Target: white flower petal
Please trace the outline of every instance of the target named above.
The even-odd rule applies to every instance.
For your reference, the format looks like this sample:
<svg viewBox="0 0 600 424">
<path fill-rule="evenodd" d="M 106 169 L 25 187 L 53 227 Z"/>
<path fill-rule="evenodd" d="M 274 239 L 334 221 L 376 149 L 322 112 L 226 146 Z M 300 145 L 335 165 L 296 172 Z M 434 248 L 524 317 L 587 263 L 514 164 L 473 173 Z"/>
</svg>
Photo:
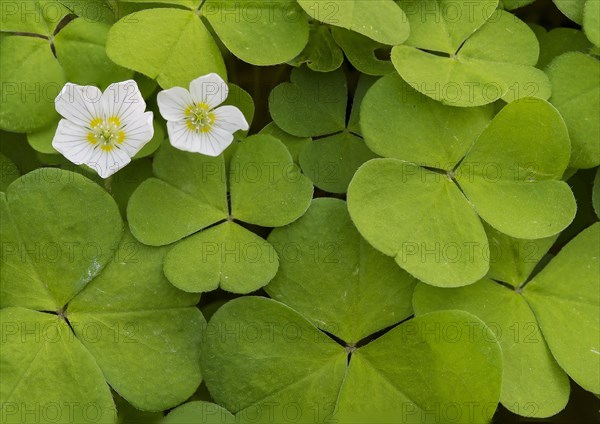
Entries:
<svg viewBox="0 0 600 424">
<path fill-rule="evenodd" d="M 134 156 L 151 140 L 154 135 L 153 118 L 153 112 L 147 112 L 135 121 L 127 123 L 128 124 L 122 128 L 125 133 L 125 138 L 123 143 L 120 147 L 125 150 L 130 157 Z"/>
<path fill-rule="evenodd" d="M 233 135 L 230 133 L 217 128 L 212 128 L 210 132 L 205 133 L 192 131 L 188 128 L 186 122 L 179 122 L 169 121 L 167 124 L 170 142 L 176 148 L 184 151 L 202 154 L 215 157 L 219 155 L 230 145 L 233 140 Z"/>
<path fill-rule="evenodd" d="M 94 154 L 94 145 L 87 140 L 89 130 L 81 126 L 75 124 L 63 118 L 59 123 L 57 130 L 52 143 L 53 148 L 55 149 L 73 163 L 79 165 L 84 163 Z"/>
<path fill-rule="evenodd" d="M 127 81 L 111 84 L 103 93 L 101 101 L 101 109 L 105 119 L 112 117 L 118 117 L 122 123 L 136 119 L 144 113 L 146 108 L 146 104 L 136 82 L 132 79 Z"/>
<path fill-rule="evenodd" d="M 205 76 L 198 78 L 191 82 L 190 87 L 191 96 L 194 102 L 199 103 L 207 103 L 210 109 L 215 108 L 224 102 L 228 97 L 229 89 L 224 80 L 219 75 L 212 73 Z"/>
<path fill-rule="evenodd" d="M 110 151 L 105 151 L 99 148 L 95 148 L 92 156 L 84 164 L 93 169 L 98 173 L 100 177 L 106 179 L 126 166 L 131 160 L 125 151 L 120 149 L 115 148 Z"/>
<path fill-rule="evenodd" d="M 185 111 L 188 107 L 194 103 L 189 91 L 180 87 L 173 87 L 173 88 L 159 92 L 157 97 L 157 101 L 160 112 L 164 119 L 168 121 L 178 121 L 186 118 Z"/>
<path fill-rule="evenodd" d="M 242 112 L 237 107 L 226 105 L 218 108 L 211 112 L 215 115 L 215 127 L 216 127 L 228 132 L 233 133 L 239 130 L 248 131 L 249 126 Z"/>
<path fill-rule="evenodd" d="M 60 115 L 76 124 L 80 125 L 88 128 L 92 120 L 100 117 L 100 105 L 102 94 L 98 88 L 93 86 L 81 86 L 71 83 L 67 83 L 63 88 L 55 100 L 55 108 Z"/>
<path fill-rule="evenodd" d="M 189 129 L 185 121 L 168 121 L 167 126 L 170 143 L 176 148 L 180 150 L 197 153 L 197 146 L 200 142 L 196 137 L 197 134 Z"/>
</svg>

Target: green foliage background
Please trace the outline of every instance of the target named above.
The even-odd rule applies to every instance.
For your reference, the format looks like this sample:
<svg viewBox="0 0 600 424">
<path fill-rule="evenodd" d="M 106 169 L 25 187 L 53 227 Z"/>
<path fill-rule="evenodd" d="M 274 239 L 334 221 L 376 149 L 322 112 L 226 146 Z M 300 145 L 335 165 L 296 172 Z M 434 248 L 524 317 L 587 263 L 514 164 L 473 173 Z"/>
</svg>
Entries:
<svg viewBox="0 0 600 424">
<path fill-rule="evenodd" d="M 600 45 L 599 0 L 0 0 L 0 181 L 2 257 L 0 284 L 2 422 L 141 422 L 462 422 L 600 422 L 597 397 L 600 392 Z M 66 82 L 105 87 L 134 78 L 155 117 L 155 135 L 129 166 L 103 181 L 88 168 L 74 166 L 51 147 L 59 118 L 53 100 Z M 173 149 L 155 100 L 159 90 L 182 85 L 214 71 L 230 85 L 229 104 L 239 107 L 252 127 L 216 159 Z M 268 419 L 252 417 L 252 411 L 277 405 L 297 408 L 296 418 L 277 406 Z M 450 407 L 463 419 L 426 412 Z M 475 332 L 444 333 L 458 327 Z"/>
</svg>

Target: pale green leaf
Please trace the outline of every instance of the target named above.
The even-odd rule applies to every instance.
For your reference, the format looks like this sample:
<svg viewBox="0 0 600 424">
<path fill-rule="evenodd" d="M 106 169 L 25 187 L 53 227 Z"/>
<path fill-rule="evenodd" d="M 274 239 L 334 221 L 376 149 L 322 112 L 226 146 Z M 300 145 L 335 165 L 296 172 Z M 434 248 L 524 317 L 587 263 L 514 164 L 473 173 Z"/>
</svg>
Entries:
<svg viewBox="0 0 600 424">
<path fill-rule="evenodd" d="M 523 7 L 530 4 L 534 2 L 536 0 L 501 0 L 502 5 L 503 5 L 506 10 L 512 10 Z"/>
<path fill-rule="evenodd" d="M 309 69 L 319 72 L 330 72 L 339 68 L 343 62 L 344 56 L 342 51 L 333 38 L 331 31 L 328 26 L 316 25 L 311 26 L 308 43 L 300 55 L 289 62 L 292 65 L 298 67 L 305 63 Z"/>
<path fill-rule="evenodd" d="M 112 27 L 108 39 L 106 48 L 108 56 L 117 64 L 136 71 L 156 80 L 162 88 L 167 89 L 176 86 L 187 88 L 190 82 L 200 76 L 214 72 L 226 79 L 226 71 L 222 56 L 211 34 L 194 12 L 176 9 L 157 8 L 133 13 L 123 18 Z"/>
<path fill-rule="evenodd" d="M 333 412 L 338 392 L 346 372 L 347 355 L 345 349 L 323 334 L 308 321 L 290 308 L 272 300 L 258 297 L 244 297 L 226 303 L 213 316 L 208 325 L 206 340 L 202 350 L 201 363 L 204 379 L 211 394 L 218 404 L 241 417 L 268 404 L 284 405 L 294 402 L 300 405 L 298 421 L 313 423 L 314 412 L 308 407 L 318 405 L 320 415 Z M 283 408 L 273 408 L 272 422 L 285 422 Z"/>
<path fill-rule="evenodd" d="M 415 280 L 397 266 L 393 260 L 376 251 L 359 235 L 351 221 L 344 201 L 324 198 L 314 200 L 308 212 L 296 222 L 286 227 L 275 229 L 268 238 L 278 253 L 281 261 L 279 270 L 275 278 L 266 288 L 267 293 L 275 299 L 288 305 L 308 318 L 318 327 L 338 337 L 351 345 L 372 334 L 407 318 L 412 312 L 411 303 Z"/>
<path fill-rule="evenodd" d="M 596 117 L 600 116 L 600 67 L 600 63 L 597 59 L 578 52 L 569 52 L 558 57 L 545 69 L 553 86 L 553 92 L 550 101 L 560 112 L 568 128 L 572 146 L 570 166 L 574 168 L 590 168 L 600 165 L 600 120 Z"/>
<path fill-rule="evenodd" d="M 127 80 L 133 78 L 133 72 L 116 65 L 107 57 L 105 49 L 110 26 L 104 23 L 89 21 L 79 17 L 71 22 L 62 29 L 54 39 L 54 44 L 58 60 L 62 67 L 69 82 L 76 83 L 80 85 L 91 85 L 96 86 L 103 90 L 112 83 Z"/>
<path fill-rule="evenodd" d="M 308 42 L 309 34 L 308 20 L 296 2 L 292 0 L 207 0 L 201 10 L 202 16 L 206 18 L 227 49 L 243 61 L 255 65 L 273 65 L 286 62 L 299 55 Z"/>
<path fill-rule="evenodd" d="M 367 92 L 361 110 L 361 128 L 367 145 L 375 152 L 382 156 L 395 158 L 416 164 L 451 171 L 462 159 L 492 118 L 493 109 L 489 107 L 469 108 L 458 108 L 447 106 L 433 100 L 414 90 L 396 74 L 391 74 L 382 78 Z"/>
<path fill-rule="evenodd" d="M 600 224 L 596 223 L 581 233 L 562 249 L 558 254 L 525 288 L 523 294 L 531 306 L 536 316 L 545 339 L 558 363 L 577 384 L 593 393 L 600 393 L 600 341 L 598 337 L 600 333 Z"/>
<path fill-rule="evenodd" d="M 196 305 L 200 296 L 185 293 L 176 289 L 167 281 L 162 272 L 162 261 L 167 249 L 142 246 L 129 233 L 123 239 L 115 254 L 115 258 L 97 278 L 69 304 L 68 317 L 75 334 L 94 357 L 110 385 L 134 406 L 142 410 L 160 411 L 177 405 L 193 394 L 201 380 L 199 364 L 200 348 L 205 321 Z"/>
<path fill-rule="evenodd" d="M 56 118 L 54 100 L 66 82 L 64 72 L 53 54 L 48 41 L 40 38 L 19 36 L 1 36 L 0 41 L 0 81 L 3 93 L 0 105 L 0 129 L 15 132 L 29 132 L 39 130 L 51 124 Z"/>
<path fill-rule="evenodd" d="M 544 238 L 557 234 L 569 225 L 575 216 L 576 204 L 569 185 L 561 180 L 569 160 L 569 139 L 565 123 L 556 109 L 543 100 L 531 98 L 509 104 L 499 113 L 481 135 L 456 172 L 456 180 L 482 219 L 499 231 L 512 237 L 528 239 Z"/>
<path fill-rule="evenodd" d="M 399 265 L 420 280 L 436 286 L 453 287 L 471 284 L 483 277 L 488 272 L 488 260 L 484 255 L 489 246 L 481 221 L 467 200 L 453 181 L 446 176 L 396 159 L 374 159 L 363 165 L 357 172 L 349 187 L 348 194 L 348 207 L 353 221 L 362 235 L 370 244 L 383 253 L 394 258 Z"/>
<path fill-rule="evenodd" d="M 6 192 L 6 202 L 2 216 L 3 230 L 7 232 L 2 277 L 2 305 L 30 307 L 34 309 L 58 311 L 94 278 L 110 260 L 121 237 L 122 223 L 117 206 L 107 193 L 92 181 L 75 173 L 53 168 L 41 168 L 14 181 Z M 45 297 L 40 297 L 45 289 Z M 85 205 L 84 209 L 77 205 Z"/>
<path fill-rule="evenodd" d="M 600 2 L 596 0 L 588 0 L 585 5 L 584 11 L 583 22 L 583 26 L 585 33 L 590 41 L 596 46 L 600 48 Z"/>
<path fill-rule="evenodd" d="M 541 27 L 544 32 L 538 36 L 540 47 L 540 54 L 538 62 L 536 66 L 540 69 L 544 69 L 557 57 L 569 51 L 577 51 L 586 52 L 590 50 L 592 45 L 582 31 L 571 28 L 555 28 L 547 32 Z"/>
<path fill-rule="evenodd" d="M 369 424 L 375 422 L 440 423 L 440 416 L 430 412 L 439 408 L 441 412 L 452 410 L 463 422 L 484 423 L 489 421 L 500 396 L 501 376 L 501 351 L 490 330 L 477 317 L 461 311 L 442 311 L 419 316 L 400 325 L 352 354 L 347 374 L 338 398 L 338 421 Z M 473 333 L 466 331 L 466 327 L 473 328 Z"/>
<path fill-rule="evenodd" d="M 308 208 L 313 194 L 313 186 L 309 179 L 300 173 L 285 145 L 273 137 L 263 134 L 250 137 L 240 144 L 232 157 L 229 172 L 229 180 L 231 200 L 231 214 L 233 218 L 249 223 L 266 227 L 275 227 L 289 224 L 304 214 Z"/>
<path fill-rule="evenodd" d="M 358 33 L 334 26 L 331 30 L 333 37 L 338 45 L 342 48 L 348 60 L 356 69 L 365 74 L 377 76 L 387 74 L 395 70 L 389 58 L 389 47 L 375 41 Z M 378 51 L 386 49 L 388 59 L 385 60 L 378 57 Z"/>
<path fill-rule="evenodd" d="M 297 0 L 300 5 L 308 15 L 319 21 L 359 33 L 381 43 L 388 45 L 395 45 L 403 43 L 409 36 L 409 25 L 403 11 L 393 0 Z"/>
<path fill-rule="evenodd" d="M 116 412 L 110 389 L 94 359 L 73 334 L 65 320 L 59 316 L 30 310 L 19 307 L 11 307 L 0 310 L 0 319 L 2 323 L 2 357 L 0 364 L 2 379 L 0 386 L 0 401 L 3 406 L 2 413 L 2 422 L 8 424 L 19 424 L 51 422 L 63 424 L 82 423 L 94 423 L 107 424 L 116 422 Z"/>
<path fill-rule="evenodd" d="M 392 61 L 399 74 L 414 88 L 426 95 L 445 104 L 464 107 L 485 105 L 501 98 L 507 102 L 517 99 L 534 96 L 546 99 L 551 95 L 551 86 L 545 74 L 534 67 L 538 60 L 539 48 L 536 36 L 528 26 L 509 13 L 499 10 L 497 18 L 491 19 L 464 42 L 458 51 L 450 51 L 448 57 L 433 54 L 417 48 L 428 50 L 433 48 L 425 43 L 419 43 L 412 47 L 408 45 L 396 46 L 392 51 Z M 511 34 L 510 41 L 506 34 Z"/>
<path fill-rule="evenodd" d="M 233 222 L 225 222 L 194 235 L 177 244 L 167 255 L 164 262 L 164 271 L 169 281 L 177 287 L 188 292 L 209 292 L 218 288 L 235 293 L 249 293 L 257 290 L 265 285 L 274 277 L 279 265 L 277 253 L 269 243 L 257 235 Z"/>
<path fill-rule="evenodd" d="M 584 11 L 585 5 L 588 0 L 553 0 L 555 4 L 562 13 L 570 19 L 575 22 L 579 24 L 583 24 Z"/>
<path fill-rule="evenodd" d="M 274 121 L 279 127 L 289 134 L 299 137 L 311 137 L 332 134 L 343 130 L 346 126 L 347 86 L 344 72 L 340 69 L 330 73 L 317 73 L 304 68 L 292 69 L 291 82 L 281 84 L 273 89 L 269 97 L 269 108 Z"/>
<path fill-rule="evenodd" d="M 399 4 L 407 16 L 410 27 L 410 35 L 405 44 L 423 49 L 454 54 L 465 41 L 493 15 L 498 4 L 498 0 L 481 0 L 473 3 L 467 0 L 400 0 Z"/>
<path fill-rule="evenodd" d="M 507 283 L 516 288 L 525 283 L 535 268 L 556 241 L 558 234 L 549 237 L 532 240 L 520 239 L 514 238 L 501 233 L 484 222 L 484 227 L 488 238 L 489 246 L 489 253 L 490 269 L 487 275 L 487 278 Z"/>
<path fill-rule="evenodd" d="M 52 0 L 0 0 L 0 31 L 5 32 L 36 34 L 48 37 L 52 35 L 61 21 L 70 12 L 60 1 Z"/>
<path fill-rule="evenodd" d="M 500 400 L 505 407 L 517 414 L 528 417 L 547 417 L 557 414 L 565 407 L 569 399 L 570 389 L 568 378 L 556 362 L 544 341 L 533 313 L 521 295 L 490 280 L 485 279 L 469 286 L 450 290 L 437 288 L 422 284 L 417 285 L 413 301 L 417 316 L 434 311 L 453 309 L 466 311 L 483 320 L 493 332 L 501 347 L 503 354 L 503 369 L 502 388 Z"/>
<path fill-rule="evenodd" d="M 222 157 L 212 158 L 207 156 L 180 151 L 174 148 L 168 143 L 163 143 L 154 159 L 154 172 L 157 178 L 152 178 L 143 182 L 131 196 L 127 210 L 128 221 L 132 232 L 137 239 L 146 244 L 155 246 L 169 244 L 227 218 L 228 212 L 226 192 L 225 165 Z"/>
<path fill-rule="evenodd" d="M 272 136 L 282 142 L 288 149 L 295 163 L 298 164 L 301 151 L 313 140 L 309 137 L 297 137 L 287 133 L 280 128 L 273 122 L 271 122 L 260 131 L 260 134 L 264 134 Z"/>
</svg>

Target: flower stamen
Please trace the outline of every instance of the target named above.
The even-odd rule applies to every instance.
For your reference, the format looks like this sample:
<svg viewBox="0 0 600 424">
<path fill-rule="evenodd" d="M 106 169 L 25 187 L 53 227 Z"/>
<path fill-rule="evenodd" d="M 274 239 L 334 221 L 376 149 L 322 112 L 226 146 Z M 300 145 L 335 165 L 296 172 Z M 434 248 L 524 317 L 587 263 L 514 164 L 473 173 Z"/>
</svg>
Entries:
<svg viewBox="0 0 600 424">
<path fill-rule="evenodd" d="M 187 119 L 186 124 L 189 129 L 198 133 L 208 133 L 214 124 L 215 120 L 215 115 L 211 111 L 209 105 L 205 103 L 197 103 L 186 108 L 185 113 Z"/>
<path fill-rule="evenodd" d="M 118 145 L 123 143 L 125 139 L 125 132 L 121 130 L 121 123 L 119 117 L 113 116 L 105 120 L 101 118 L 95 118 L 90 123 L 90 131 L 87 136 L 87 141 L 94 145 L 98 145 L 103 151 L 110 152 Z"/>
</svg>

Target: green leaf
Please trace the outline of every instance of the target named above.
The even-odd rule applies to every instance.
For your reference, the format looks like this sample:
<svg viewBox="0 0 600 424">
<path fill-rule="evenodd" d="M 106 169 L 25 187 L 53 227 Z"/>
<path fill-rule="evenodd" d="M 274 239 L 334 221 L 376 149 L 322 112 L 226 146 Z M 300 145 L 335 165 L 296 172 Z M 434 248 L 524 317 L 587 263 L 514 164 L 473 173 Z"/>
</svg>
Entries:
<svg viewBox="0 0 600 424">
<path fill-rule="evenodd" d="M 592 199 L 593 207 L 597 216 L 600 218 L 600 168 L 596 171 L 596 176 L 594 180 Z"/>
<path fill-rule="evenodd" d="M 279 265 L 278 257 L 272 245 L 252 232 L 233 222 L 226 222 L 210 228 L 184 240 L 176 245 L 165 258 L 164 271 L 169 281 L 177 287 L 188 292 L 208 292 L 220 288 L 229 292 L 246 294 L 255 291 L 264 286 L 275 276 Z"/>
<path fill-rule="evenodd" d="M 309 35 L 309 26 L 306 18 L 295 1 L 291 0 L 278 0 L 274 1 L 262 0 L 207 0 L 201 10 L 202 16 L 206 18 L 227 49 L 236 56 L 247 63 L 260 66 L 280 64 L 291 60 L 302 52 L 308 41 Z"/>
<path fill-rule="evenodd" d="M 553 0 L 555 4 L 562 13 L 570 19 L 575 22 L 581 25 L 583 22 L 584 13 L 584 9 L 585 5 L 588 0 Z"/>
<path fill-rule="evenodd" d="M 304 68 L 292 69 L 291 82 L 281 84 L 274 88 L 269 97 L 269 107 L 272 118 L 276 125 L 289 134 L 299 137 L 315 137 L 335 133 L 343 130 L 346 126 L 347 86 L 346 80 L 343 70 L 339 69 L 329 73 L 316 73 Z"/>
<path fill-rule="evenodd" d="M 110 192 L 119 207 L 119 209 L 124 220 L 128 217 L 126 215 L 127 205 L 132 194 L 142 182 L 152 177 L 152 161 L 148 158 L 136 160 L 120 171 L 114 176 L 110 184 Z"/>
<path fill-rule="evenodd" d="M 255 105 L 252 96 L 246 91 L 237 85 L 236 84 L 228 83 L 229 92 L 228 97 L 221 105 L 231 105 L 236 107 L 241 110 L 249 125 L 251 126 L 254 118 L 255 110 Z M 241 138 L 247 135 L 248 131 L 239 130 L 234 134 L 240 138 Z"/>
<path fill-rule="evenodd" d="M 525 283 L 538 264 L 556 241 L 558 234 L 545 238 L 530 240 L 513 238 L 501 233 L 484 222 L 484 227 L 488 238 L 489 246 L 489 253 L 490 269 L 487 275 L 487 278 L 507 283 L 516 288 Z"/>
<path fill-rule="evenodd" d="M 455 410 L 455 416 L 463 420 L 475 423 L 490 422 L 492 411 L 500 398 L 501 372 L 501 351 L 490 330 L 474 316 L 460 311 L 444 311 L 423 315 L 402 324 L 353 354 L 344 384 L 338 397 L 339 417 L 340 422 L 371 423 L 375 420 L 382 422 L 398 422 L 398 416 L 407 423 L 439 422 L 441 417 L 430 414 L 439 407 L 443 411 Z M 469 326 L 474 329 L 472 335 L 465 329 Z"/>
<path fill-rule="evenodd" d="M 389 45 L 395 45 L 403 43 L 409 36 L 409 26 L 403 10 L 392 0 L 336 0 L 332 1 L 326 0 L 297 0 L 300 5 L 308 15 L 317 20 L 328 24 L 354 31 L 381 43 Z"/>
<path fill-rule="evenodd" d="M 391 74 L 382 78 L 367 92 L 361 110 L 361 118 L 360 125 L 368 147 L 381 156 L 395 158 L 416 164 L 447 170 L 452 170 L 464 156 L 490 121 L 493 111 L 491 107 L 467 108 L 456 108 L 444 105 L 429 98 L 414 90 L 396 74 Z"/>
<path fill-rule="evenodd" d="M 117 64 L 136 71 L 156 80 L 162 88 L 167 89 L 176 86 L 187 88 L 190 82 L 199 76 L 214 72 L 226 79 L 226 71 L 222 56 L 210 33 L 194 12 L 182 10 L 161 8 L 139 11 L 126 16 L 114 25 L 109 34 L 106 49 L 108 56 Z"/>
<path fill-rule="evenodd" d="M 68 317 L 75 334 L 94 357 L 110 385 L 134 406 L 143 410 L 160 411 L 178 404 L 193 394 L 201 380 L 199 364 L 200 348 L 205 321 L 200 312 L 195 306 L 199 299 L 198 295 L 186 294 L 176 289 L 167 281 L 162 272 L 162 261 L 167 249 L 144 247 L 128 233 L 121 242 L 114 259 L 98 277 L 69 304 Z"/>
<path fill-rule="evenodd" d="M 489 330 L 474 316 L 458 311 L 434 313 L 404 323 L 364 347 L 356 349 L 345 349 L 321 332 L 295 311 L 273 300 L 255 297 L 247 297 L 228 302 L 217 311 L 210 322 L 206 345 L 202 353 L 202 366 L 208 388 L 217 402 L 243 419 L 251 416 L 252 411 L 269 409 L 269 419 L 275 422 L 286 422 L 287 405 L 294 404 L 298 422 L 314 423 L 335 420 L 342 422 L 372 422 L 375 417 L 381 422 L 389 422 L 391 417 L 406 417 L 405 421 L 422 422 L 426 410 L 434 406 L 458 405 L 462 417 L 468 413 L 465 404 L 477 405 L 470 411 L 473 422 L 489 421 L 485 409 L 497 403 L 500 392 L 500 350 Z M 453 327 L 448 337 L 428 336 L 420 329 Z M 461 328 L 469 325 L 476 328 L 472 337 Z"/>
<path fill-rule="evenodd" d="M 266 227 L 274 227 L 286 225 L 294 221 L 304 214 L 308 208 L 313 194 L 313 187 L 309 179 L 300 173 L 286 147 L 279 140 L 267 135 L 257 135 L 248 138 L 239 145 L 232 158 L 229 173 L 231 201 L 231 214 L 233 218 L 249 223 Z"/>
<path fill-rule="evenodd" d="M 301 151 L 313 140 L 309 137 L 297 137 L 287 133 L 280 128 L 273 122 L 271 122 L 260 131 L 260 134 L 270 135 L 283 143 L 287 148 L 293 159 L 294 163 L 299 164 L 299 158 Z"/>
<path fill-rule="evenodd" d="M 41 168 L 13 182 L 6 191 L 2 214 L 3 266 L 1 283 L 2 307 L 19 306 L 42 310 L 60 310 L 95 277 L 110 260 L 122 235 L 122 223 L 117 206 L 107 193 L 90 180 L 75 173 L 52 168 Z M 85 205 L 84 209 L 77 205 Z"/>
<path fill-rule="evenodd" d="M 600 87 L 597 82 L 600 78 L 600 63 L 597 59 L 578 52 L 569 52 L 558 57 L 548 66 L 546 71 L 553 86 L 553 92 L 550 102 L 558 109 L 568 126 L 572 147 L 570 166 L 576 168 L 590 168 L 600 165 L 600 123 L 597 117 L 600 113 Z"/>
<path fill-rule="evenodd" d="M 198 9 L 203 0 L 121 0 L 122 2 L 131 3 L 162 3 L 170 5 L 178 5 L 194 10 Z"/>
<path fill-rule="evenodd" d="M 155 119 L 153 122 L 154 134 L 152 138 L 134 157 L 134 159 L 138 159 L 146 157 L 152 155 L 161 145 L 165 139 L 165 131 L 159 121 Z"/>
<path fill-rule="evenodd" d="M 348 60 L 356 69 L 365 74 L 377 76 L 387 74 L 395 70 L 390 60 L 385 60 L 381 59 L 377 56 L 377 52 L 387 47 L 386 46 L 358 33 L 336 27 L 332 27 L 331 32 L 335 41 L 343 50 Z"/>
<path fill-rule="evenodd" d="M 581 233 L 562 249 L 558 254 L 525 288 L 523 294 L 533 310 L 536 316 L 545 339 L 559 365 L 583 388 L 594 393 L 600 393 L 600 341 L 598 337 L 600 330 L 600 291 L 598 287 L 600 280 L 600 224 L 596 223 Z"/>
<path fill-rule="evenodd" d="M 62 20 L 70 11 L 58 1 L 54 0 L 0 0 L 0 31 L 5 32 L 36 34 L 48 37 L 53 35 L 57 27 Z"/>
<path fill-rule="evenodd" d="M 290 62 L 291 65 L 298 67 L 305 63 L 309 69 L 319 72 L 330 72 L 336 70 L 342 65 L 344 58 L 343 52 L 333 38 L 329 27 L 316 24 L 310 27 L 310 33 L 308 43 L 300 55 L 299 55 Z"/>
<path fill-rule="evenodd" d="M 27 133 L 27 140 L 30 146 L 36 151 L 45 154 L 59 154 L 52 146 L 52 142 L 56 133 L 58 125 L 61 119 L 57 119 L 48 126 L 38 131 Z"/>
<path fill-rule="evenodd" d="M 503 367 L 502 388 L 500 400 L 505 407 L 517 414 L 529 417 L 549 417 L 561 411 L 567 404 L 570 391 L 569 380 L 556 362 L 542 338 L 535 316 L 521 295 L 490 280 L 484 279 L 470 286 L 454 289 L 441 289 L 422 284 L 417 286 L 413 300 L 417 316 L 435 311 L 450 309 L 461 310 L 471 313 L 484 321 L 494 333 L 503 352 Z"/>
<path fill-rule="evenodd" d="M 112 24 L 119 19 L 120 15 L 123 11 L 123 5 L 118 3 L 119 0 L 57 0 L 68 9 L 70 13 L 85 19 L 88 21 L 101 22 Z"/>
<path fill-rule="evenodd" d="M 272 300 L 258 297 L 244 297 L 226 303 L 213 316 L 208 326 L 201 357 L 203 376 L 211 394 L 218 404 L 242 417 L 246 414 L 271 402 L 277 402 L 271 420 L 275 422 L 284 422 L 282 407 L 292 402 L 299 404 L 300 422 L 305 422 L 313 417 L 313 411 L 309 410 L 310 405 L 328 409 L 331 414 L 346 371 L 347 356 L 344 348 L 325 336 L 308 321 L 290 308 Z M 224 332 L 226 328 L 234 329 L 228 333 Z M 288 337 L 285 328 L 291 333 Z"/>
<path fill-rule="evenodd" d="M 198 423 L 217 424 L 235 423 L 235 417 L 225 409 L 213 403 L 202 401 L 193 401 L 182 405 L 169 412 L 169 413 L 162 422 L 165 424 L 194 424 Z"/>
<path fill-rule="evenodd" d="M 54 106 L 54 100 L 66 82 L 64 73 L 61 67 L 54 57 L 48 41 L 40 38 L 19 36 L 0 36 L 0 83 L 3 88 L 2 100 L 0 104 L 0 129 L 15 132 L 30 132 L 39 130 L 50 124 L 56 118 L 56 112 Z"/>
<path fill-rule="evenodd" d="M 545 74 L 533 66 L 538 62 L 539 46 L 534 33 L 527 25 L 509 13 L 499 10 L 498 17 L 490 20 L 464 42 L 458 51 L 454 50 L 455 44 L 446 39 L 443 43 L 431 45 L 427 40 L 436 41 L 436 37 L 428 37 L 408 45 L 396 46 L 392 51 L 392 61 L 397 71 L 411 86 L 426 95 L 445 104 L 463 107 L 469 107 L 489 104 L 501 98 L 507 102 L 522 98 L 535 96 L 546 99 L 550 96 L 551 86 Z M 433 54 L 419 49 L 447 52 L 448 57 Z M 504 35 L 508 32 L 512 35 L 510 40 Z M 457 40 L 462 40 L 465 35 L 461 35 Z"/>
<path fill-rule="evenodd" d="M 533 239 L 549 237 L 560 232 L 572 222 L 576 211 L 575 199 L 568 184 L 560 180 L 569 162 L 569 138 L 565 124 L 557 110 L 548 103 L 540 99 L 531 98 L 509 104 L 499 113 L 481 135 L 456 172 L 456 180 L 480 216 L 496 230 L 515 238 Z"/>
<path fill-rule="evenodd" d="M 426 0 L 400 0 L 399 4 L 404 11 L 410 25 L 410 35 L 405 44 L 411 46 L 429 50 L 454 54 L 465 41 L 493 15 L 498 4 L 498 0 L 484 0 L 473 3 L 466 0 L 437 0 L 433 2 Z"/>
<path fill-rule="evenodd" d="M 71 22 L 62 29 L 54 39 L 57 57 L 64 70 L 67 80 L 82 85 L 94 85 L 103 90 L 112 83 L 127 80 L 133 78 L 133 71 L 116 66 L 107 56 L 105 50 L 106 42 L 110 28 L 108 24 L 92 22 L 79 18 Z"/>
<path fill-rule="evenodd" d="M 20 176 L 20 173 L 16 165 L 7 157 L 4 154 L 0 153 L 0 191 L 4 193 L 10 184 Z"/>
<path fill-rule="evenodd" d="M 132 195 L 127 208 L 127 215 L 131 230 L 135 237 L 145 244 L 156 246 L 170 244 L 227 218 L 228 214 L 226 191 L 225 166 L 222 157 L 214 158 L 202 155 L 179 151 L 167 143 L 163 143 L 154 159 L 154 172 L 157 178 L 145 180 Z"/>
<path fill-rule="evenodd" d="M 398 264 L 418 279 L 433 285 L 452 287 L 470 284 L 482 278 L 488 272 L 488 263 L 483 253 L 488 249 L 488 242 L 481 222 L 474 210 L 455 184 L 445 176 L 396 159 L 374 159 L 363 165 L 357 172 L 349 187 L 348 194 L 348 208 L 353 221 L 362 235 L 374 247 L 386 255 L 394 257 Z"/>
<path fill-rule="evenodd" d="M 2 422 L 8 424 L 20 424 L 46 422 L 50 419 L 54 422 L 67 423 L 114 423 L 116 419 L 116 412 L 110 389 L 93 357 L 73 335 L 67 323 L 59 316 L 18 307 L 10 307 L 0 310 L 0 319 L 2 323 L 2 341 L 0 345 L 3 353 L 1 362 L 2 380 L 0 387 L 0 401 L 3 405 Z"/>
<path fill-rule="evenodd" d="M 585 5 L 584 11 L 583 22 L 583 26 L 585 33 L 590 41 L 596 46 L 600 48 L 600 2 L 596 1 L 590 1 L 588 0 Z"/>
<path fill-rule="evenodd" d="M 345 193 L 352 178 L 359 167 L 368 160 L 378 157 L 365 145 L 364 140 L 347 131 L 338 134 L 312 141 L 301 151 L 299 160 L 303 173 L 309 177 L 318 188 L 331 193 Z"/>
<path fill-rule="evenodd" d="M 268 238 L 281 259 L 280 267 L 276 276 L 265 289 L 271 297 L 286 304 L 305 316 L 316 326 L 340 338 L 350 345 L 354 345 L 367 336 L 405 319 L 413 313 L 411 303 L 415 280 L 399 268 L 392 259 L 381 254 L 368 245 L 353 226 L 344 201 L 324 198 L 314 200 L 308 212 L 296 222 L 286 227 L 275 229 Z"/>
<path fill-rule="evenodd" d="M 582 31 L 571 28 L 556 28 L 546 32 L 545 29 L 543 34 L 538 36 L 540 47 L 540 56 L 537 65 L 538 69 L 544 69 L 557 57 L 569 51 L 577 51 L 586 52 L 590 50 L 592 46 L 588 39 Z"/>
<path fill-rule="evenodd" d="M 534 2 L 536 0 L 501 0 L 501 1 L 503 5 L 506 10 L 512 10 L 523 7 L 530 4 Z"/>
</svg>

